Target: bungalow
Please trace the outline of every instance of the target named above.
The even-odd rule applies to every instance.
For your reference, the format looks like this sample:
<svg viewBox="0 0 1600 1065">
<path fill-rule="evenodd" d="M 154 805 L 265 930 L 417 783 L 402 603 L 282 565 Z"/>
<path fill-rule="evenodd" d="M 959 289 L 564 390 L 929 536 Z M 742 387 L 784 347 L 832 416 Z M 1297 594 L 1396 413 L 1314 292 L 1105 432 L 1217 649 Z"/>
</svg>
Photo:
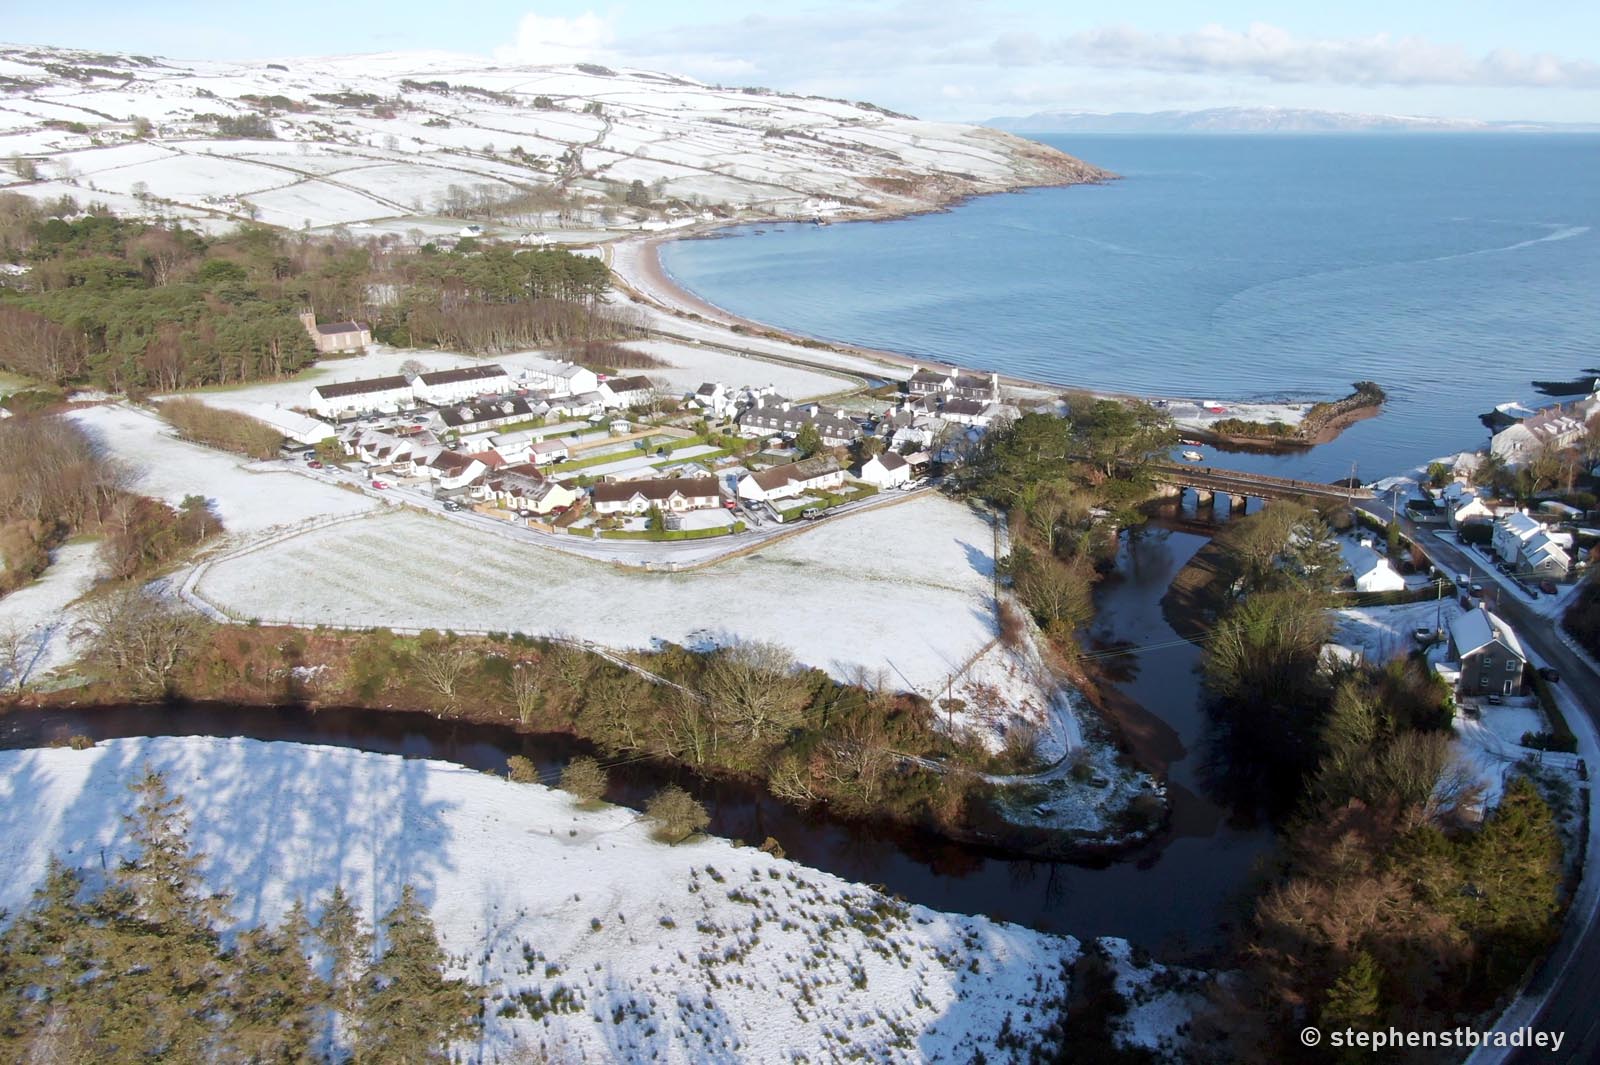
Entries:
<svg viewBox="0 0 1600 1065">
<path fill-rule="evenodd" d="M 1465 695 L 1486 694 L 1514 694 L 1521 690 L 1523 668 L 1528 658 L 1511 627 L 1481 604 L 1477 609 L 1458 614 L 1450 623 L 1448 653 L 1451 662 L 1459 663 L 1458 693 Z"/>
<path fill-rule="evenodd" d="M 1347 559 L 1351 568 L 1357 592 L 1376 592 L 1399 591 L 1405 588 L 1404 578 L 1395 570 L 1386 558 L 1369 548 L 1360 548 L 1351 551 Z"/>
<path fill-rule="evenodd" d="M 1000 410 L 998 404 L 992 402 L 965 398 L 951 398 L 945 400 L 939 412 L 939 416 L 946 421 L 961 425 L 987 428 L 994 419 Z"/>
<path fill-rule="evenodd" d="M 301 310 L 299 319 L 309 335 L 316 350 L 320 354 L 360 349 L 372 343 L 370 331 L 367 326 L 353 321 L 346 321 L 319 325 L 312 310 Z"/>
<path fill-rule="evenodd" d="M 832 455 L 823 455 L 788 464 L 773 467 L 748 474 L 739 481 L 737 491 L 741 499 L 752 501 L 771 501 L 797 496 L 809 490 L 825 490 L 842 486 L 846 476 Z"/>
<path fill-rule="evenodd" d="M 1492 538 L 1493 549 L 1501 561 L 1514 564 L 1518 559 L 1524 544 L 1534 536 L 1544 531 L 1542 524 L 1524 512 L 1513 512 L 1500 519 L 1495 526 Z"/>
<path fill-rule="evenodd" d="M 609 409 L 642 406 L 651 403 L 657 391 L 656 385 L 643 375 L 608 379 L 600 383 L 597 390 L 604 399 L 604 405 Z"/>
<path fill-rule="evenodd" d="M 685 477 L 596 484 L 590 490 L 591 501 L 596 512 L 601 514 L 624 513 L 642 514 L 655 507 L 663 511 L 679 512 L 696 509 L 720 507 L 722 502 L 716 477 Z"/>
<path fill-rule="evenodd" d="M 1522 544 L 1518 558 L 1517 569 L 1522 576 L 1546 579 L 1565 579 L 1571 567 L 1571 559 L 1566 549 L 1550 534 L 1541 530 Z"/>
<path fill-rule="evenodd" d="M 539 440 L 531 444 L 528 449 L 528 461 L 540 465 L 548 465 L 565 461 L 570 458 L 570 449 L 566 443 L 558 439 Z"/>
<path fill-rule="evenodd" d="M 551 414 L 569 418 L 579 418 L 586 417 L 602 412 L 606 406 L 606 396 L 599 391 L 589 391 L 564 397 L 552 397 L 549 401 Z"/>
<path fill-rule="evenodd" d="M 414 405 L 414 394 L 411 382 L 401 375 L 320 385 L 312 388 L 305 409 L 321 417 L 335 419 L 348 418 L 367 411 L 395 412 Z"/>
<path fill-rule="evenodd" d="M 452 369 L 426 372 L 417 375 L 413 383 L 414 396 L 419 400 L 442 406 L 485 395 L 514 391 L 515 384 L 503 368 L 497 364 L 483 364 Z"/>
<path fill-rule="evenodd" d="M 518 396 L 478 402 L 469 402 L 441 407 L 432 417 L 442 429 L 460 432 L 467 432 L 496 427 L 543 417 L 550 408 L 542 401 L 531 402 Z"/>
<path fill-rule="evenodd" d="M 250 414 L 258 420 L 267 424 L 284 436 L 298 444 L 315 445 L 336 435 L 336 430 L 326 422 L 286 409 L 266 404 L 255 404 Z"/>
</svg>

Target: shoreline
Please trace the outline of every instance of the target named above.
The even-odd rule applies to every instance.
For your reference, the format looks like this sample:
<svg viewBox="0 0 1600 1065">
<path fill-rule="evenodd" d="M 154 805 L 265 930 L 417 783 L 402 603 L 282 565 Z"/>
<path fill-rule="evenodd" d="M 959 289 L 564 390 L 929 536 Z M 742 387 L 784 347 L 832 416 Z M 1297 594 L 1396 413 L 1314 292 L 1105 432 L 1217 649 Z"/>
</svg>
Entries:
<svg viewBox="0 0 1600 1065">
<path fill-rule="evenodd" d="M 668 272 L 659 256 L 662 245 L 675 240 L 704 239 L 718 231 L 759 223 L 740 221 L 693 227 L 671 233 L 624 239 L 605 245 L 605 259 L 620 290 L 629 298 L 668 315 L 724 328 L 736 339 L 755 338 L 798 347 L 806 351 L 824 351 L 877 364 L 887 369 L 953 365 L 943 358 L 870 347 L 799 333 L 737 314 L 695 293 Z M 1033 398 L 1046 399 L 1073 392 L 1126 401 L 1199 404 L 1187 396 L 1143 394 L 999 373 L 1000 384 L 1014 390 L 1036 394 Z M 1287 446 L 1275 440 L 1270 448 L 1234 444 L 1214 433 L 1204 423 L 1173 421 L 1180 432 L 1212 435 L 1209 443 L 1227 450 L 1288 452 L 1305 450 L 1332 441 L 1349 425 L 1382 412 L 1379 408 L 1355 418 L 1335 418 L 1312 439 Z M 1233 416 L 1251 415 L 1248 420 L 1281 420 L 1281 408 L 1308 406 L 1317 401 L 1309 399 L 1274 402 L 1255 400 L 1229 401 Z M 945 211 L 974 196 L 968 196 L 955 203 L 922 211 L 851 219 L 831 224 L 890 221 Z M 758 224 L 771 225 L 804 225 L 802 220 L 777 220 Z M 962 369 L 987 373 L 982 367 L 960 363 Z"/>
</svg>

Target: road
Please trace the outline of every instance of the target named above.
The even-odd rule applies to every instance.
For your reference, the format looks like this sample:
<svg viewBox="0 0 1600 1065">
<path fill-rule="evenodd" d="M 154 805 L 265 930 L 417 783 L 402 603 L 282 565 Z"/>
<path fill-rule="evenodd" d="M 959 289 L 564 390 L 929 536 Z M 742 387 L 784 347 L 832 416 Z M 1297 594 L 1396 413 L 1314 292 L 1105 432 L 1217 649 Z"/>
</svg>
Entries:
<svg viewBox="0 0 1600 1065">
<path fill-rule="evenodd" d="M 1467 1060 L 1473 1065 L 1549 1063 L 1553 1061 L 1600 1062 L 1600 1010 L 1594 1001 L 1600 982 L 1600 877 L 1590 864 L 1600 846 L 1600 824 L 1590 806 L 1585 874 L 1556 946 L 1536 970 L 1523 994 L 1500 1019 L 1499 1030 L 1518 1027 L 1566 1033 L 1559 1055 L 1530 1049 L 1476 1052 Z M 1579 740 L 1579 750 L 1590 767 L 1600 765 L 1600 677 L 1587 659 L 1569 647 L 1553 619 L 1539 614 L 1502 585 L 1501 575 L 1485 568 L 1482 561 L 1435 535 L 1431 526 L 1418 526 L 1402 515 L 1401 528 L 1426 553 L 1434 565 L 1450 576 L 1466 572 L 1482 580 L 1493 601 L 1493 609 L 1513 626 L 1526 649 L 1561 673 L 1557 690 L 1565 716 Z M 1369 508 L 1385 519 L 1392 513 L 1386 503 Z"/>
</svg>

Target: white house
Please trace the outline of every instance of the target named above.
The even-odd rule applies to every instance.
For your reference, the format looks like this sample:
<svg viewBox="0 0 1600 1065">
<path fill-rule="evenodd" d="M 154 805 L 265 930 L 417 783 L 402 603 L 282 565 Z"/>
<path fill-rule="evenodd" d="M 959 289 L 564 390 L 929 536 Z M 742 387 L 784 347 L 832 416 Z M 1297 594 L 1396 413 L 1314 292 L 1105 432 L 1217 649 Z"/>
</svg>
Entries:
<svg viewBox="0 0 1600 1065">
<path fill-rule="evenodd" d="M 610 378 L 599 384 L 597 390 L 604 399 L 604 406 L 609 409 L 627 408 L 649 404 L 656 393 L 656 386 L 646 377 L 640 376 Z"/>
<path fill-rule="evenodd" d="M 1359 548 L 1349 552 L 1347 558 L 1354 577 L 1356 592 L 1376 592 L 1399 591 L 1405 589 L 1405 581 L 1386 558 L 1369 548 Z"/>
<path fill-rule="evenodd" d="M 474 457 L 442 449 L 429 460 L 425 471 L 430 478 L 438 482 L 439 488 L 445 490 L 454 490 L 467 487 L 482 478 L 488 471 L 488 466 Z"/>
<path fill-rule="evenodd" d="M 1566 549 L 1550 534 L 1540 530 L 1523 543 L 1518 556 L 1517 569 L 1523 576 L 1553 579 L 1562 579 L 1567 576 L 1571 566 L 1571 559 Z"/>
<path fill-rule="evenodd" d="M 586 417 L 599 413 L 606 408 L 606 396 L 597 390 L 570 395 L 565 397 L 554 397 L 549 400 L 551 414 L 569 418 Z"/>
<path fill-rule="evenodd" d="M 1463 502 L 1449 510 L 1449 523 L 1453 529 L 1458 529 L 1462 526 L 1474 522 L 1492 522 L 1496 516 L 1496 512 L 1483 498 L 1476 496 L 1467 496 Z"/>
<path fill-rule="evenodd" d="M 718 382 L 704 382 L 687 398 L 697 407 L 718 418 L 726 418 L 731 416 L 738 410 L 738 398 L 734 390 Z"/>
<path fill-rule="evenodd" d="M 1501 458 L 1509 468 L 1516 468 L 1526 463 L 1542 448 L 1566 449 L 1573 446 L 1584 436 L 1587 421 L 1600 411 L 1600 393 L 1573 403 L 1552 405 L 1519 420 L 1498 432 L 1492 438 L 1490 448 L 1492 454 Z"/>
<path fill-rule="evenodd" d="M 653 505 L 666 513 L 720 507 L 722 502 L 716 477 L 668 478 L 595 484 L 590 490 L 591 501 L 597 513 L 647 513 Z"/>
<path fill-rule="evenodd" d="M 336 430 L 326 422 L 286 409 L 266 404 L 257 404 L 251 409 L 252 416 L 269 425 L 287 438 L 300 444 L 315 445 L 337 435 Z"/>
<path fill-rule="evenodd" d="M 306 405 L 307 410 L 321 417 L 337 420 L 370 411 L 390 413 L 413 406 L 415 397 L 411 382 L 402 375 L 320 385 L 311 388 Z"/>
<path fill-rule="evenodd" d="M 521 514 L 545 515 L 570 508 L 581 496 L 578 491 L 556 481 L 544 478 L 535 467 L 528 465 L 513 465 L 490 475 L 485 481 L 474 489 L 474 495 L 504 509 Z"/>
<path fill-rule="evenodd" d="M 547 390 L 554 396 L 568 396 L 597 390 L 599 383 L 598 375 L 594 371 L 567 361 L 539 359 L 528 359 L 522 365 L 523 380 L 532 388 Z"/>
<path fill-rule="evenodd" d="M 566 443 L 558 439 L 537 440 L 528 447 L 528 460 L 539 465 L 549 465 L 567 460 L 570 456 L 570 449 Z"/>
<path fill-rule="evenodd" d="M 467 401 L 441 406 L 429 419 L 437 429 L 464 433 L 543 418 L 549 411 L 549 406 L 542 401 L 531 402 L 521 397 L 502 397 L 491 400 L 474 402 Z"/>
<path fill-rule="evenodd" d="M 939 411 L 939 417 L 946 421 L 961 425 L 986 428 L 991 424 L 1000 411 L 1000 404 L 990 401 L 957 397 L 944 399 Z"/>
<path fill-rule="evenodd" d="M 485 395 L 509 392 L 515 389 L 515 383 L 501 366 L 491 363 L 418 374 L 413 383 L 413 392 L 416 399 L 437 405 L 451 404 Z"/>
<path fill-rule="evenodd" d="M 1542 524 L 1523 512 L 1514 512 L 1503 517 L 1495 525 L 1492 540 L 1494 551 L 1501 560 L 1508 563 L 1515 563 L 1518 559 L 1524 544 L 1534 536 L 1544 531 Z"/>
<path fill-rule="evenodd" d="M 809 490 L 826 490 L 843 486 L 845 474 L 833 456 L 819 456 L 793 463 L 773 467 L 748 474 L 738 482 L 738 494 L 741 499 L 752 501 L 771 501 L 798 496 Z"/>
</svg>

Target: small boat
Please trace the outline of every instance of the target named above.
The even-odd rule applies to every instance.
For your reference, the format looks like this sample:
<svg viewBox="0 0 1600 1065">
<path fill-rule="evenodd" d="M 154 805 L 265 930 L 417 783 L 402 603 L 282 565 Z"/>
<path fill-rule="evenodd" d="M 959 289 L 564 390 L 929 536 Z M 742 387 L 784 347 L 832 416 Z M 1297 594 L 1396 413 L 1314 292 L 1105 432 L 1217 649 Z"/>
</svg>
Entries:
<svg viewBox="0 0 1600 1065">
<path fill-rule="evenodd" d="M 1194 450 L 1186 450 L 1181 453 L 1183 459 L 1192 462 L 1200 462 L 1205 458 L 1201 452 Z"/>
<path fill-rule="evenodd" d="M 812 224 L 817 227 L 825 227 L 830 223 L 819 215 L 815 215 L 812 220 Z"/>
</svg>

